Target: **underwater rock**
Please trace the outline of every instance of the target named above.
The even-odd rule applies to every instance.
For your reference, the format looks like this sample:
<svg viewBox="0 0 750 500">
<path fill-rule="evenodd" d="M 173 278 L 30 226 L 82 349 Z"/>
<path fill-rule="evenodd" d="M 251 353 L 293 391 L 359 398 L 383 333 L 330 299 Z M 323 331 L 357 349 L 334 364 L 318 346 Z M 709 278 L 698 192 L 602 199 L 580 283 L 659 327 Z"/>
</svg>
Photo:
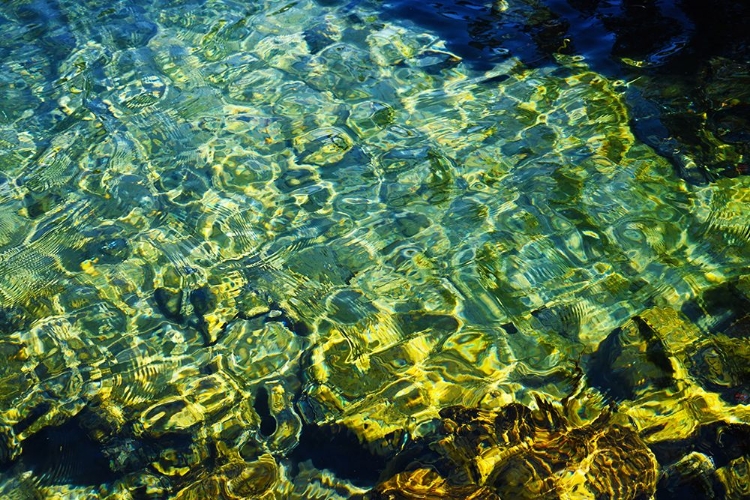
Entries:
<svg viewBox="0 0 750 500">
<path fill-rule="evenodd" d="M 450 500 L 500 500 L 499 496 L 487 487 L 479 487 L 471 485 L 457 486 L 450 484 L 434 470 L 422 468 L 413 471 L 398 473 L 388 480 L 380 484 L 371 492 L 366 497 L 372 500 L 405 500 L 414 499 L 437 500 L 443 499 Z"/>
<path fill-rule="evenodd" d="M 237 500 L 249 498 L 273 498 L 272 488 L 278 480 L 279 474 L 278 467 L 272 455 L 264 455 L 251 462 L 247 462 L 238 458 L 230 459 L 228 463 L 218 467 L 207 476 L 196 481 L 179 491 L 174 498 L 178 500 L 197 500 L 208 499 Z"/>
<path fill-rule="evenodd" d="M 718 480 L 722 485 L 724 489 L 724 497 L 728 499 L 745 499 L 750 497 L 750 455 L 744 455 L 733 460 L 725 466 L 716 470 L 716 476 Z"/>
<path fill-rule="evenodd" d="M 31 321 L 26 312 L 20 306 L 12 306 L 8 307 L 0 307 L 0 333 L 7 334 L 27 328 Z"/>
<path fill-rule="evenodd" d="M 662 371 L 662 384 L 652 382 L 650 392 L 666 388 L 678 379 L 696 385 L 708 392 L 717 394 L 730 405 L 747 404 L 750 400 L 750 339 L 747 329 L 748 319 L 747 313 L 748 298 L 738 287 L 738 282 L 729 282 L 706 290 L 694 300 L 684 304 L 681 313 L 669 308 L 652 308 L 633 318 L 627 325 L 634 321 L 638 326 L 641 338 L 650 340 L 641 346 L 641 360 L 628 363 L 618 369 L 614 362 L 607 370 L 600 371 L 611 377 L 615 371 L 629 372 L 631 377 L 636 377 L 640 384 L 644 384 L 651 371 L 648 364 L 660 366 Z M 602 350 L 596 356 L 606 356 Z M 708 330 L 709 334 L 702 333 L 701 329 Z M 649 390 L 642 390 L 641 394 L 647 394 Z M 603 342 L 600 351 L 606 346 Z"/>
<path fill-rule="evenodd" d="M 299 163 L 309 163 L 317 165 L 327 165 L 340 161 L 344 156 L 352 147 L 354 143 L 348 134 L 344 130 L 333 127 L 321 127 L 293 139 L 293 145 L 299 156 Z"/>
<path fill-rule="evenodd" d="M 24 203 L 26 206 L 26 212 L 29 218 L 34 219 L 41 217 L 54 208 L 62 204 L 64 200 L 62 196 L 54 192 L 47 192 L 39 193 L 29 192 L 24 198 Z"/>
<path fill-rule="evenodd" d="M 718 392 L 726 402 L 746 404 L 750 402 L 750 338 L 737 339 L 721 335 L 716 335 L 692 354 L 689 369 L 692 376 L 705 388 L 714 392 Z"/>
<path fill-rule="evenodd" d="M 628 415 L 644 439 L 651 446 L 666 442 L 690 439 L 704 426 L 733 419 L 742 422 L 750 417 L 747 359 L 748 340 L 744 335 L 744 308 L 733 312 L 711 306 L 713 289 L 709 289 L 696 301 L 705 308 L 701 314 L 692 306 L 684 309 L 692 315 L 690 321 L 684 313 L 668 307 L 656 307 L 643 311 L 614 332 L 585 363 L 586 372 L 593 385 L 621 402 L 620 411 Z M 709 334 L 698 325 L 710 325 L 719 330 Z M 674 455 L 666 463 L 676 461 L 679 457 Z M 705 310 L 713 311 L 717 316 L 711 317 Z M 740 319 L 732 320 L 739 313 Z"/>
<path fill-rule="evenodd" d="M 160 287 L 154 290 L 154 299 L 161 313 L 167 318 L 178 322 L 182 321 L 182 316 L 181 311 L 183 299 L 183 291 L 181 290 L 174 291 L 163 287 Z"/>
<path fill-rule="evenodd" d="M 21 450 L 20 445 L 13 429 L 7 425 L 0 425 L 0 466 L 3 466 L 15 460 L 19 455 Z"/>
<path fill-rule="evenodd" d="M 109 187 L 109 191 L 112 197 L 117 203 L 117 207 L 121 210 L 123 215 L 128 213 L 132 210 L 138 208 L 142 209 L 147 214 L 152 214 L 161 209 L 161 205 L 152 182 L 148 179 L 137 175 L 129 174 L 113 178 Z"/>
<path fill-rule="evenodd" d="M 656 115 L 665 128 L 663 132 L 651 137 L 639 134 L 644 141 L 654 146 L 678 166 L 678 173 L 689 182 L 700 183 L 711 182 L 723 177 L 733 177 L 750 174 L 746 159 L 750 134 L 750 97 L 748 93 L 748 65 L 744 55 L 748 41 L 747 22 L 737 23 L 739 19 L 748 19 L 748 7 L 735 2 L 719 2 L 710 9 L 703 9 L 694 2 L 685 1 L 682 7 L 690 16 L 689 22 L 695 24 L 685 32 L 678 55 L 662 68 L 643 68 L 634 71 L 644 77 L 637 85 L 645 97 L 661 109 Z M 672 151 L 660 146 L 660 141 L 665 145 L 672 144 Z M 643 118 L 636 111 L 635 119 Z M 654 143 L 655 136 L 659 136 L 661 140 Z"/>
<path fill-rule="evenodd" d="M 127 259 L 130 254 L 130 249 L 127 240 L 120 238 L 113 239 L 95 244 L 95 248 L 91 250 L 92 254 L 103 264 L 115 264 Z"/>
<path fill-rule="evenodd" d="M 639 394 L 656 389 L 663 389 L 673 384 L 673 369 L 665 353 L 663 344 L 649 329 L 640 317 L 636 316 L 614 331 L 602 342 L 591 356 L 586 369 L 588 379 L 592 385 L 616 400 L 635 399 Z"/>
<path fill-rule="evenodd" d="M 662 467 L 656 497 L 657 499 L 676 498 L 686 495 L 692 498 L 746 498 L 749 473 L 747 451 L 750 447 L 750 426 L 746 424 L 730 423 L 718 421 L 699 426 L 693 434 L 685 439 L 667 439 L 650 445 Z"/>
<path fill-rule="evenodd" d="M 716 493 L 714 483 L 714 465 L 710 457 L 700 452 L 693 452 L 686 455 L 676 462 L 664 468 L 661 473 L 657 490 L 656 499 L 680 498 L 684 496 L 693 497 L 699 494 L 703 498 L 716 498 Z"/>
<path fill-rule="evenodd" d="M 218 325 L 207 323 L 206 315 L 214 311 L 217 306 L 217 301 L 216 297 L 208 286 L 204 286 L 191 291 L 189 295 L 189 302 L 193 307 L 193 311 L 197 319 L 197 326 L 203 336 L 206 345 L 213 345 L 218 340 L 218 336 L 224 324 L 219 325 L 219 329 L 214 327 Z"/>
<path fill-rule="evenodd" d="M 316 54 L 330 45 L 340 40 L 341 34 L 337 26 L 331 23 L 323 21 L 309 28 L 304 34 L 304 38 L 311 54 Z"/>
<path fill-rule="evenodd" d="M 654 493 L 657 479 L 657 464 L 653 454 L 632 428 L 614 422 L 612 411 L 606 408 L 593 420 L 577 426 L 570 423 L 563 410 L 547 401 L 537 397 L 535 409 L 515 403 L 493 410 L 452 406 L 439 411 L 441 419 L 436 432 L 425 437 L 423 442 L 415 442 L 394 459 L 390 468 L 406 465 L 404 470 L 397 472 L 379 484 L 373 490 L 374 498 L 419 498 L 431 487 L 439 488 L 452 498 L 459 498 L 461 494 L 481 498 L 556 498 L 577 495 L 598 498 L 604 497 L 626 499 L 646 498 Z M 415 464 L 422 464 L 414 470 Z"/>
</svg>

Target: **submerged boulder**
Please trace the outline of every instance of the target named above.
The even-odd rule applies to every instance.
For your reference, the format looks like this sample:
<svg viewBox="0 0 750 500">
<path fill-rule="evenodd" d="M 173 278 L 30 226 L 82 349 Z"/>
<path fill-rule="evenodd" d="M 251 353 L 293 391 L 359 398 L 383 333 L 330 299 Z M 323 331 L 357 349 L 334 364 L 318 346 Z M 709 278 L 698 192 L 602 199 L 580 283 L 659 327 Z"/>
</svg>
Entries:
<svg viewBox="0 0 750 500">
<path fill-rule="evenodd" d="M 616 422 L 611 409 L 605 409 L 595 419 L 581 425 L 574 425 L 566 415 L 567 399 L 559 406 L 537 397 L 535 408 L 515 403 L 493 410 L 454 406 L 443 409 L 435 432 L 407 448 L 395 458 L 392 466 L 404 468 L 379 483 L 373 490 L 370 498 L 541 498 L 579 497 L 631 499 L 647 498 L 655 492 L 657 477 L 657 463 L 655 457 L 633 428 Z"/>
</svg>

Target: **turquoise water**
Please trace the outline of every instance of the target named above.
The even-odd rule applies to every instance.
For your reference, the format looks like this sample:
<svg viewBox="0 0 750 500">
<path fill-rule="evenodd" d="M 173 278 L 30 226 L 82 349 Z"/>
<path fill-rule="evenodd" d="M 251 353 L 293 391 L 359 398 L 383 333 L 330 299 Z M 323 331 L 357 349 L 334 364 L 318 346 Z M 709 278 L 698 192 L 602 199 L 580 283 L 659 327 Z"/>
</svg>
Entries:
<svg viewBox="0 0 750 500">
<path fill-rule="evenodd" d="M 702 185 L 686 184 L 668 161 L 634 136 L 624 95 L 634 82 L 612 80 L 592 70 L 585 58 L 558 53 L 550 64 L 530 65 L 510 54 L 487 69 L 468 64 L 438 35 L 410 21 L 381 17 L 376 1 L 333 5 L 302 0 L 294 2 L 119 2 L 5 2 L 0 10 L 0 246 L 1 351 L 7 360 L 0 370 L 0 419 L 3 496 L 83 498 L 208 497 L 220 489 L 226 497 L 343 498 L 367 492 L 380 472 L 331 467 L 305 444 L 318 429 L 345 429 L 362 448 L 385 460 L 409 441 L 432 432 L 440 409 L 456 404 L 494 409 L 513 402 L 534 405 L 534 394 L 558 401 L 572 392 L 581 368 L 594 380 L 595 353 L 612 332 L 636 316 L 663 317 L 653 311 L 685 311 L 708 290 L 730 283 L 738 301 L 749 300 L 750 179 L 737 176 Z M 654 441 L 687 437 L 698 425 L 727 418 L 746 423 L 749 413 L 742 397 L 729 403 L 678 362 L 692 363 L 671 346 L 676 390 L 666 390 L 643 368 L 638 378 L 619 365 L 637 383 L 620 410 Z M 587 383 L 579 417 L 591 419 L 607 400 L 607 389 Z M 698 323 L 696 332 L 679 334 L 700 353 L 710 325 Z M 683 411 L 698 398 L 715 409 L 703 415 Z M 745 378 L 717 384 L 742 392 Z M 253 492 L 232 493 L 237 477 Z M 349 453 L 333 444 L 323 454 Z"/>
</svg>

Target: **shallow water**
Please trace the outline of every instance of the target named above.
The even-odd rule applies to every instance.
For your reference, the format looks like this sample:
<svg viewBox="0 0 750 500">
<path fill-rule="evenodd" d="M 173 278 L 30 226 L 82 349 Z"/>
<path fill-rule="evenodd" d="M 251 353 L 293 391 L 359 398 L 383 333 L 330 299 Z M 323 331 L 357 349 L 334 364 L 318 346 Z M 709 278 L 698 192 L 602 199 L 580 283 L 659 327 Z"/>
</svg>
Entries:
<svg viewBox="0 0 750 500">
<path fill-rule="evenodd" d="M 744 371 L 731 380 L 707 373 L 675 341 L 704 354 L 703 338 L 745 317 L 750 256 L 750 177 L 742 176 L 702 184 L 686 183 L 672 164 L 634 134 L 626 95 L 635 84 L 596 72 L 584 56 L 560 53 L 538 58 L 532 50 L 496 50 L 480 65 L 431 26 L 398 14 L 398 1 L 388 6 L 366 1 L 344 3 L 282 2 L 5 2 L 0 11 L 0 247 L 1 350 L 7 360 L 0 372 L 0 418 L 3 495 L 135 498 L 208 495 L 210 478 L 231 498 L 232 466 L 245 467 L 255 495 L 283 498 L 340 498 L 366 492 L 380 473 L 356 462 L 367 452 L 387 457 L 408 441 L 432 432 L 439 409 L 452 405 L 498 407 L 515 401 L 533 405 L 535 394 L 559 401 L 573 391 L 581 368 L 590 382 L 580 418 L 591 416 L 624 377 L 633 386 L 617 396 L 637 428 L 666 439 L 686 439 L 697 426 L 727 419 L 747 423 Z M 609 363 L 596 354 L 617 329 L 637 315 L 668 331 L 662 311 L 682 311 L 685 326 L 661 339 L 678 375 L 662 384 L 659 368 L 620 345 L 621 357 Z M 315 433 L 335 425 L 365 442 L 357 452 Z M 705 293 L 726 286 L 737 307 L 712 306 Z M 715 405 L 708 417 L 680 414 L 697 396 Z M 716 386 L 739 394 L 733 400 L 710 395 Z"/>
</svg>

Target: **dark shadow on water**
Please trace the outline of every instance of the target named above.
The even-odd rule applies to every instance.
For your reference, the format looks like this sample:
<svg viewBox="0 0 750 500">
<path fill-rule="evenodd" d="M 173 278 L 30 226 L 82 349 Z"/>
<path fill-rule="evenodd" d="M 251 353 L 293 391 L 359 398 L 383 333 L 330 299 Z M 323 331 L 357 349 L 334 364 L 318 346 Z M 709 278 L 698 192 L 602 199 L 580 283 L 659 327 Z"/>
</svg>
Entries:
<svg viewBox="0 0 750 500">
<path fill-rule="evenodd" d="M 683 0 L 549 0 L 538 2 L 527 0 L 317 0 L 322 5 L 347 11 L 364 2 L 378 10 L 382 21 L 411 23 L 444 40 L 448 50 L 460 57 L 466 66 L 477 71 L 486 71 L 513 57 L 529 68 L 555 64 L 555 54 L 579 56 L 594 70 L 612 79 L 628 82 L 625 98 L 630 109 L 634 134 L 673 164 L 676 174 L 692 184 L 704 184 L 722 177 L 734 177 L 750 173 L 750 85 L 750 6 L 748 2 Z"/>
<path fill-rule="evenodd" d="M 407 19 L 428 31 L 436 34 L 446 41 L 447 48 L 459 56 L 477 70 L 487 70 L 506 59 L 511 52 L 510 47 L 517 56 L 523 54 L 530 60 L 538 59 L 539 55 L 535 49 L 532 41 L 522 33 L 504 40 L 505 36 L 511 32 L 513 27 L 506 26 L 497 12 L 481 3 L 450 0 L 436 1 L 390 0 L 382 3 L 382 15 L 384 20 L 393 21 Z"/>
<path fill-rule="evenodd" d="M 299 463 L 310 460 L 316 468 L 330 470 L 338 477 L 349 479 L 354 483 L 365 487 L 372 486 L 386 466 L 386 458 L 379 456 L 367 449 L 367 445 L 362 443 L 354 433 L 343 426 L 331 425 L 317 425 L 307 424 L 303 428 L 299 444 L 290 455 L 290 459 L 295 463 Z"/>
<path fill-rule="evenodd" d="M 23 464 L 29 467 L 42 485 L 60 485 L 69 484 L 81 486 L 103 484 L 116 479 L 116 474 L 108 467 L 109 461 L 102 451 L 100 445 L 91 439 L 74 418 L 62 425 L 45 428 L 27 439 L 24 443 L 24 451 L 20 458 Z"/>
</svg>

